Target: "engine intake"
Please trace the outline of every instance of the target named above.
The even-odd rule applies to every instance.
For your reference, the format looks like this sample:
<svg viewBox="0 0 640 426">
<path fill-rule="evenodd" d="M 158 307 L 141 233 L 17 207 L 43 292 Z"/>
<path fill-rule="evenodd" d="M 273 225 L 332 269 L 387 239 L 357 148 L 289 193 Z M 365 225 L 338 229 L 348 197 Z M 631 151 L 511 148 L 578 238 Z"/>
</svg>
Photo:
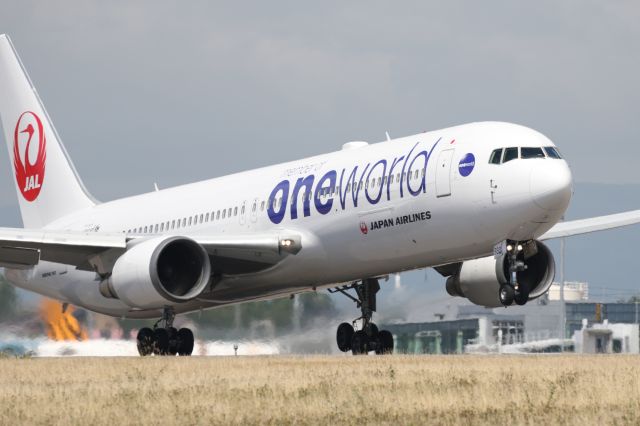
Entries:
<svg viewBox="0 0 640 426">
<path fill-rule="evenodd" d="M 118 298 L 131 307 L 147 309 L 159 308 L 168 304 L 186 302 L 199 296 L 205 289 L 210 280 L 211 268 L 208 254 L 202 246 L 189 238 L 172 236 L 174 237 L 158 237 L 135 243 L 116 261 L 110 278 L 101 283 L 100 290 L 104 297 Z"/>
<path fill-rule="evenodd" d="M 502 306 L 498 297 L 499 286 L 508 282 L 508 262 L 505 254 L 496 259 L 492 256 L 463 262 L 459 271 L 448 278 L 446 284 L 446 290 L 450 295 L 468 298 L 474 304 L 490 307 L 497 307 Z M 525 259 L 527 269 L 517 273 L 517 278 L 520 289 L 528 294 L 528 300 L 534 300 L 547 292 L 553 281 L 555 274 L 555 262 L 552 254 L 548 247 L 539 241 L 534 241 L 535 248 L 530 256 Z"/>
</svg>

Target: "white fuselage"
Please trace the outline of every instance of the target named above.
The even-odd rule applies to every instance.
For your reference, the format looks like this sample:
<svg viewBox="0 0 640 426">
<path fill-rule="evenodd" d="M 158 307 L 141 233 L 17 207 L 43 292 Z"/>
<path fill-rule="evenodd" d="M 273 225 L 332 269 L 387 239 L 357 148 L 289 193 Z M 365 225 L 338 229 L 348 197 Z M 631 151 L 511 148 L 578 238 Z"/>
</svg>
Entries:
<svg viewBox="0 0 640 426">
<path fill-rule="evenodd" d="M 184 236 L 253 233 L 277 229 L 295 231 L 302 236 L 302 250 L 269 269 L 256 273 L 223 276 L 213 290 L 197 300 L 175 306 L 177 313 L 243 301 L 281 296 L 344 282 L 402 271 L 445 264 L 489 255 L 494 245 L 506 239 L 523 240 L 539 237 L 559 220 L 568 206 L 571 192 L 571 174 L 565 160 L 550 158 L 518 159 L 500 164 L 489 164 L 490 154 L 497 148 L 516 147 L 550 147 L 554 144 L 541 134 L 525 127 L 504 123 L 475 123 L 364 146 L 356 146 L 340 151 L 105 203 L 64 217 L 48 225 L 48 229 L 106 232 L 124 232 L 132 236 L 163 234 Z M 135 312 L 119 300 L 105 298 L 99 293 L 96 273 L 77 271 L 73 266 L 43 262 L 28 271 L 8 270 L 6 275 L 15 285 L 92 310 L 113 315 L 134 317 L 157 316 L 157 311 Z"/>
</svg>

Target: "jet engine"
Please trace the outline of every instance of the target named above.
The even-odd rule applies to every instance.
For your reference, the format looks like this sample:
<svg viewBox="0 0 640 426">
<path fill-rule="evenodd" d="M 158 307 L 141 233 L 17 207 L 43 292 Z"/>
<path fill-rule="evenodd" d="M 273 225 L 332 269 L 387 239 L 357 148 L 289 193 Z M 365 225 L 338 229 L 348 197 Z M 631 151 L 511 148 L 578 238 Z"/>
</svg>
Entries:
<svg viewBox="0 0 640 426">
<path fill-rule="evenodd" d="M 150 238 L 135 244 L 116 260 L 111 276 L 99 285 L 102 296 L 119 299 L 131 307 L 145 309 L 160 308 L 166 305 L 188 301 L 198 297 L 205 289 L 211 277 L 211 266 L 207 252 L 200 244 L 186 237 L 163 237 Z"/>
<path fill-rule="evenodd" d="M 466 261 L 461 264 L 459 270 L 448 278 L 446 284 L 446 290 L 450 295 L 468 298 L 474 304 L 490 307 L 498 307 L 502 306 L 498 296 L 500 287 L 508 282 L 509 272 L 508 260 L 506 254 L 496 258 L 492 256 Z M 552 254 L 546 245 L 538 241 L 531 241 L 525 246 L 522 256 L 527 269 L 517 272 L 517 280 L 521 294 L 528 295 L 521 304 L 539 297 L 546 293 L 553 281 L 555 274 L 555 262 Z"/>
</svg>

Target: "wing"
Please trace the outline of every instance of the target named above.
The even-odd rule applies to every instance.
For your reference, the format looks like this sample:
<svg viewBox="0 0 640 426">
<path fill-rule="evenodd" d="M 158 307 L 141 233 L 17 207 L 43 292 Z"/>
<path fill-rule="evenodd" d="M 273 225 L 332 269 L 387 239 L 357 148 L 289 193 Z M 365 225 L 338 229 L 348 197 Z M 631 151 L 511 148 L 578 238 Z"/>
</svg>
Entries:
<svg viewBox="0 0 640 426">
<path fill-rule="evenodd" d="M 563 222 L 559 222 L 538 239 L 544 240 L 583 234 L 611 229 L 640 223 L 640 209 L 616 214 Z"/>
<path fill-rule="evenodd" d="M 41 260 L 71 265 L 81 270 L 98 271 L 102 273 L 109 273 L 116 259 L 126 251 L 128 246 L 136 240 L 154 238 L 158 236 L 128 236 L 124 234 L 112 234 L 91 232 L 55 231 L 12 228 L 0 228 L 0 266 L 17 269 L 25 269 L 37 265 Z M 220 273 L 233 274 L 254 272 L 271 267 L 290 255 L 298 253 L 302 247 L 300 235 L 293 232 L 281 231 L 274 233 L 223 235 L 189 235 L 187 236 L 201 244 L 209 254 L 212 262 Z"/>
</svg>

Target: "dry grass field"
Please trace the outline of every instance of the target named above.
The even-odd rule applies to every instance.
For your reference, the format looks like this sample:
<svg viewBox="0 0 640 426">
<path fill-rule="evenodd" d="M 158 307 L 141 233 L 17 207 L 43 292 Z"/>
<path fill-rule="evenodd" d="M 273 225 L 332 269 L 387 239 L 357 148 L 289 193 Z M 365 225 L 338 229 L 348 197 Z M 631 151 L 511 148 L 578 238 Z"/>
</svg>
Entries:
<svg viewBox="0 0 640 426">
<path fill-rule="evenodd" d="M 395 355 L 381 357 L 323 356 L 293 357 L 93 358 L 0 359 L 0 424 L 181 424 L 411 424 L 468 425 L 524 424 L 529 425 L 564 424 L 577 425 L 640 424 L 640 356 L 405 356 Z"/>
</svg>

